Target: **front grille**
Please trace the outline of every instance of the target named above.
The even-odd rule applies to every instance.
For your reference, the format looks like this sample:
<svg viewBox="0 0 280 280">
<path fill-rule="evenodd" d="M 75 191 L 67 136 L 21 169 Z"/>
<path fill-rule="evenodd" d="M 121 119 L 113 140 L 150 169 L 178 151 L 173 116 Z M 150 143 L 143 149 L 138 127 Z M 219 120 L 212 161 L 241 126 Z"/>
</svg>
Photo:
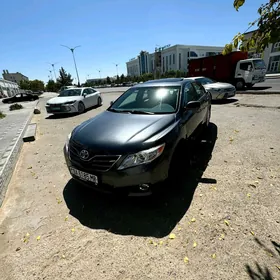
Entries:
<svg viewBox="0 0 280 280">
<path fill-rule="evenodd" d="M 69 144 L 69 149 L 70 159 L 71 159 L 77 162 L 83 166 L 83 167 L 93 169 L 91 170 L 97 171 L 104 172 L 109 170 L 117 161 L 121 156 L 119 155 L 115 155 L 96 153 L 91 150 L 72 140 L 71 140 Z M 85 160 L 81 159 L 79 153 L 84 149 L 88 151 L 89 152 L 89 156 L 87 160 Z"/>
</svg>

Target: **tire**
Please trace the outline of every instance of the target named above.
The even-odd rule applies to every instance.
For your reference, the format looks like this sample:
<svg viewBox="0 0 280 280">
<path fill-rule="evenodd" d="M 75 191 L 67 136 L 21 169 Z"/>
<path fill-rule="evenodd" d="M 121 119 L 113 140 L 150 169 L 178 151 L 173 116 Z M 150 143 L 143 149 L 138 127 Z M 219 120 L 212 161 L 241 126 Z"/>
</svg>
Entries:
<svg viewBox="0 0 280 280">
<path fill-rule="evenodd" d="M 235 85 L 235 86 L 237 90 L 241 90 L 244 89 L 245 84 L 243 80 L 239 79 L 240 80 L 236 80 Z"/>
<path fill-rule="evenodd" d="M 79 102 L 78 107 L 78 113 L 80 114 L 84 113 L 85 109 L 85 107 L 83 103 L 81 102 Z"/>
<path fill-rule="evenodd" d="M 102 101 L 101 97 L 98 97 L 98 101 L 97 105 L 98 107 L 102 106 Z"/>
</svg>

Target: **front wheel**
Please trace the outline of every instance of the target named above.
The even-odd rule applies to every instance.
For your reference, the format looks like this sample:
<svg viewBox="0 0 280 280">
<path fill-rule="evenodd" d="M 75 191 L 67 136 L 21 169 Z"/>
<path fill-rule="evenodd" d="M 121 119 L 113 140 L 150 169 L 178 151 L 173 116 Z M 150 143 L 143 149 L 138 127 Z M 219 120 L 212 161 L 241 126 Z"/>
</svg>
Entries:
<svg viewBox="0 0 280 280">
<path fill-rule="evenodd" d="M 83 103 L 81 101 L 78 105 L 78 113 L 81 114 L 85 111 L 85 107 Z"/>
<path fill-rule="evenodd" d="M 237 80 L 235 83 L 235 86 L 237 90 L 241 90 L 244 89 L 245 84 L 243 80 L 239 79 L 241 80 Z"/>
<path fill-rule="evenodd" d="M 100 107 L 102 105 L 102 101 L 101 97 L 98 97 L 98 102 L 97 106 Z"/>
</svg>

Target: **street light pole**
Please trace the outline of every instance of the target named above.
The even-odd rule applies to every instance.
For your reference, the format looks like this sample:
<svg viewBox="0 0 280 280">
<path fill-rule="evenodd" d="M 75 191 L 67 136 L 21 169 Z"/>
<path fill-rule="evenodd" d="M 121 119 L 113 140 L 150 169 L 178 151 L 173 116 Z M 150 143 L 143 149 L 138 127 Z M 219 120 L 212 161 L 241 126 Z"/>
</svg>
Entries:
<svg viewBox="0 0 280 280">
<path fill-rule="evenodd" d="M 117 77 L 118 75 L 118 64 L 114 63 L 113 63 L 116 67 Z"/>
<path fill-rule="evenodd" d="M 52 71 L 50 70 L 49 70 L 52 81 L 53 79 Z"/>
<path fill-rule="evenodd" d="M 96 70 L 100 73 L 99 74 L 100 80 L 101 78 L 101 70 Z"/>
<path fill-rule="evenodd" d="M 67 47 L 69 46 L 61 45 L 62 46 L 68 48 L 72 53 L 74 63 L 76 71 L 78 82 L 78 86 L 80 86 L 80 81 L 77 68 L 76 62 L 75 58 L 74 51 L 77 47 L 81 47 L 79 46 L 77 46 L 73 48 Z"/>
</svg>

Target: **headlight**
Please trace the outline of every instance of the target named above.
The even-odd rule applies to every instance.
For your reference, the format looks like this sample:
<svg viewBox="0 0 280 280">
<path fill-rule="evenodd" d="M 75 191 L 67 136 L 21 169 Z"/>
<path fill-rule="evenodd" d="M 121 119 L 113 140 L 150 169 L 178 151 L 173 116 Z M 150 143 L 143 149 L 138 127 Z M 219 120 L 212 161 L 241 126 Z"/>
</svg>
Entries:
<svg viewBox="0 0 280 280">
<path fill-rule="evenodd" d="M 119 167 L 119 170 L 139 165 L 144 164 L 151 162 L 161 155 L 164 149 L 165 145 L 166 144 L 162 144 L 162 145 L 146 150 L 133 154 L 127 156 Z"/>
<path fill-rule="evenodd" d="M 222 90 L 218 88 L 217 88 L 209 88 L 210 91 L 217 91 L 218 92 Z"/>
<path fill-rule="evenodd" d="M 68 150 L 69 143 L 72 133 L 72 132 L 70 133 L 69 134 L 67 137 L 65 145 L 66 147 L 67 152 Z"/>
<path fill-rule="evenodd" d="M 74 101 L 65 102 L 64 105 L 68 105 L 73 104 L 77 101 L 74 100 Z"/>
</svg>

